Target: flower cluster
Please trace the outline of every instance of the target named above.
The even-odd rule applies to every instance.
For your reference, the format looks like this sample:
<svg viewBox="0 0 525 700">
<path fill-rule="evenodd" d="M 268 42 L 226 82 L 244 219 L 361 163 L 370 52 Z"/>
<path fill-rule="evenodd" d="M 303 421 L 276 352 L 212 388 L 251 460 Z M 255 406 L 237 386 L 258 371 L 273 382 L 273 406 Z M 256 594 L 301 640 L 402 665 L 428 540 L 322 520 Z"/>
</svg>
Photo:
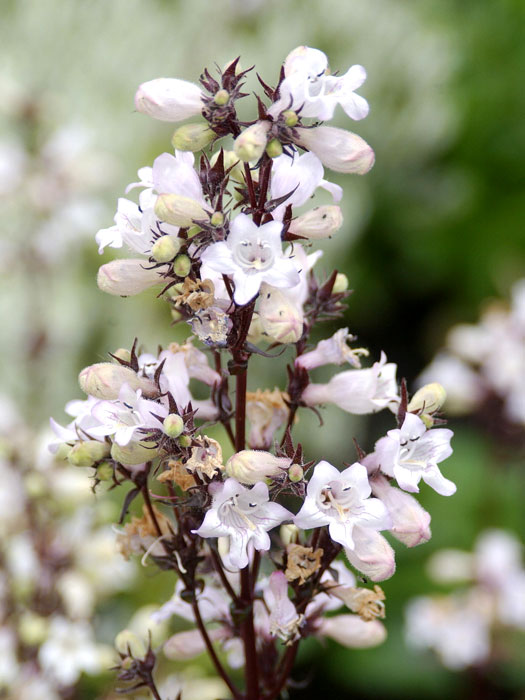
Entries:
<svg viewBox="0 0 525 700">
<path fill-rule="evenodd" d="M 0 502 L 0 650 L 0 694 L 13 698 L 56 700 L 71 695 L 82 674 L 99 675 L 111 664 L 113 653 L 111 647 L 97 642 L 91 619 L 101 602 L 129 587 L 135 577 L 135 565 L 120 558 L 116 552 L 108 504 L 93 504 L 90 480 L 84 471 L 70 469 L 54 459 L 16 415 L 13 406 L 0 396 L 0 476 L 2 483 Z"/>
<path fill-rule="evenodd" d="M 234 60 L 215 79 L 206 69 L 199 85 L 176 79 L 158 79 L 140 85 L 134 101 L 139 112 L 172 123 L 199 116 L 201 120 L 179 125 L 173 136 L 174 153 L 162 153 L 127 189 L 141 188 L 137 203 L 121 198 L 113 226 L 96 234 L 99 249 L 129 247 L 138 257 L 114 260 L 100 267 L 97 285 L 107 293 L 126 297 L 158 285 L 176 323 L 189 326 L 193 335 L 182 344 L 173 343 L 156 355 L 120 348 L 110 360 L 85 368 L 78 379 L 87 398 L 65 407 L 73 419 L 66 427 L 51 422 L 58 439 L 52 447 L 74 465 L 94 468 L 95 481 L 109 477 L 116 486 L 130 484 L 121 517 L 123 521 L 133 500 L 143 499 L 142 516 L 134 515 L 119 536 L 120 550 L 176 574 L 175 596 L 156 613 L 157 621 L 175 614 L 196 627 L 173 635 L 162 647 L 167 658 L 190 658 L 206 650 L 234 699 L 242 694 L 215 650 L 222 646 L 232 668 L 245 666 L 245 700 L 277 698 L 286 686 L 299 642 L 309 636 L 330 637 L 349 647 L 368 647 L 384 640 L 384 594 L 380 587 L 361 587 L 344 561 L 376 583 L 395 573 L 394 550 L 381 532 L 389 532 L 409 547 L 430 539 L 430 517 L 413 496 L 422 482 L 444 496 L 454 493 L 455 485 L 443 476 L 438 465 L 451 454 L 451 431 L 439 426 L 444 390 L 430 383 L 411 398 L 385 354 L 366 368 L 361 363 L 369 350 L 352 345 L 356 339 L 345 327 L 313 347 L 309 338 L 316 323 L 341 317 L 348 292 L 348 279 L 336 271 L 321 281 L 312 270 L 322 251 L 307 252 L 313 241 L 329 238 L 342 227 L 341 188 L 324 179 L 324 166 L 340 173 L 365 174 L 374 163 L 374 152 L 358 135 L 310 120 L 331 119 L 338 104 L 354 121 L 367 115 L 368 103 L 354 92 L 365 80 L 364 68 L 353 65 L 343 77 L 330 76 L 324 53 L 301 46 L 286 58 L 276 87 L 261 82 L 257 120 L 240 122 L 236 110 L 247 75 Z M 340 470 L 316 454 L 309 460 L 292 435 L 297 414 L 310 409 L 317 413 L 329 402 L 357 416 L 389 409 L 395 424 L 368 455 L 357 445 L 357 458 Z M 277 346 L 290 353 L 287 387 L 248 391 L 248 367 L 252 354 L 271 359 Z M 156 650 L 146 643 L 140 654 L 120 645 L 119 679 L 153 691 Z M 299 210 L 320 188 L 328 190 L 334 203 Z M 316 369 L 327 364 L 341 367 L 326 384 L 314 382 Z M 206 433 L 211 423 L 219 425 L 231 449 Z M 349 613 L 325 617 L 345 604 Z"/>
<path fill-rule="evenodd" d="M 446 595 L 414 598 L 409 604 L 406 611 L 406 641 L 416 648 L 434 650 L 444 665 L 453 670 L 460 670 L 472 666 L 479 666 L 490 659 L 495 639 L 509 627 L 525 631 L 525 569 L 522 562 L 522 543 L 510 532 L 490 529 L 479 536 L 473 553 L 456 550 L 442 550 L 433 555 L 428 564 L 429 575 L 438 583 L 460 585 L 470 582 L 470 586 Z"/>
<path fill-rule="evenodd" d="M 483 411 L 485 406 L 489 409 L 493 424 L 495 415 L 500 414 L 501 420 L 519 427 L 525 425 L 525 280 L 520 280 L 513 287 L 510 308 L 501 301 L 494 302 L 485 309 L 478 324 L 461 324 L 454 327 L 448 333 L 445 350 L 441 350 L 420 378 L 423 383 L 430 376 L 440 381 L 448 392 L 447 409 L 458 414 Z"/>
</svg>

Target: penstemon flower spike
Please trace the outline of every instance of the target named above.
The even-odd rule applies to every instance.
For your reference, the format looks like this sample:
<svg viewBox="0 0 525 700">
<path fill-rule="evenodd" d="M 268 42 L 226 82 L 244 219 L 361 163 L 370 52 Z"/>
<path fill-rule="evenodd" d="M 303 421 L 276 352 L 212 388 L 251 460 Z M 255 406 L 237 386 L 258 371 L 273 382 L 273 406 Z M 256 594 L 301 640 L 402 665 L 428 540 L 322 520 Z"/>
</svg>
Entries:
<svg viewBox="0 0 525 700">
<path fill-rule="evenodd" d="M 79 381 L 88 399 L 67 405 L 73 420 L 65 427 L 51 421 L 57 439 L 51 448 L 75 465 L 94 468 L 95 483 L 111 480 L 113 487 L 126 487 L 118 542 L 121 552 L 173 574 L 174 596 L 153 615 L 152 626 L 176 614 L 195 626 L 157 644 L 123 635 L 118 639 L 120 682 L 145 684 L 160 698 L 155 681 L 157 655 L 190 659 L 205 651 L 234 699 L 277 699 L 288 685 L 299 643 L 308 636 L 329 637 L 351 648 L 378 645 L 386 637 L 384 591 L 359 586 L 345 561 L 375 582 L 389 578 L 395 570 L 394 550 L 380 531 L 389 531 L 408 547 L 430 539 L 430 517 L 413 497 L 422 481 L 445 496 L 456 489 L 436 466 L 450 454 L 451 430 L 433 427 L 445 394 L 435 383 L 409 400 L 406 389 L 397 387 L 396 366 L 385 357 L 366 367 L 367 348 L 350 346 L 356 339 L 346 327 L 313 346 L 309 336 L 318 323 L 342 315 L 349 281 L 335 270 L 326 281 L 317 280 L 313 268 L 323 251 L 307 254 L 304 242 L 326 239 L 342 227 L 341 188 L 325 179 L 324 166 L 339 172 L 364 174 L 373 166 L 374 152 L 358 135 L 311 121 L 331 119 L 338 104 L 355 121 L 368 115 L 368 102 L 354 92 L 365 81 L 366 71 L 356 64 L 342 78 L 329 76 L 327 57 L 315 48 L 299 47 L 287 57 L 277 86 L 264 84 L 253 122 L 240 122 L 236 110 L 247 74 L 234 60 L 215 78 L 205 69 L 199 85 L 174 78 L 148 81 L 139 87 L 135 100 L 138 111 L 164 121 L 202 120 L 177 127 L 173 140 L 176 151 L 159 155 L 151 167 L 141 168 L 127 192 L 139 187 L 138 203 L 120 198 L 114 226 L 97 232 L 98 249 L 127 247 L 135 257 L 105 263 L 97 279 L 101 290 L 124 297 L 160 285 L 159 298 L 170 307 L 173 321 L 191 328 L 192 336 L 155 354 L 118 349 L 109 361 L 83 369 Z M 373 414 L 388 408 L 399 420 L 369 455 L 359 449 L 356 463 L 345 453 L 336 467 L 317 454 L 308 455 L 292 436 L 296 415 L 308 408 L 318 413 L 329 402 L 352 414 Z M 267 360 L 292 351 L 287 380 L 248 392 L 248 368 L 254 352 Z M 221 424 L 235 454 L 224 461 L 222 444 L 205 433 L 212 423 Z M 329 191 L 334 204 L 307 208 L 318 187 Z M 315 383 L 316 368 L 330 363 L 337 369 L 328 384 Z M 142 517 L 126 515 L 134 499 L 143 500 Z M 234 150 L 221 149 L 220 139 L 232 137 Z M 347 605 L 348 612 L 331 618 L 324 614 Z M 197 400 L 189 381 L 201 384 Z M 244 667 L 244 685 L 241 689 L 239 667 Z"/>
</svg>

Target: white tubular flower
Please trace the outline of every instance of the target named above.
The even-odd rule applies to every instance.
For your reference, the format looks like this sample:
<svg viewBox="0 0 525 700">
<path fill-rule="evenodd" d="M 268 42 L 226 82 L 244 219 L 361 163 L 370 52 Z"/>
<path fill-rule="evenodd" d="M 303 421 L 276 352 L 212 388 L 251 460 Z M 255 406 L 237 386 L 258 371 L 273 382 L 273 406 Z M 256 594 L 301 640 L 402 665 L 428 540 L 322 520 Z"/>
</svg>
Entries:
<svg viewBox="0 0 525 700">
<path fill-rule="evenodd" d="M 138 111 L 161 121 L 176 122 L 200 114 L 203 108 L 203 93 L 198 85 L 184 80 L 172 78 L 159 78 L 144 83 L 139 86 L 135 96 L 135 106 Z"/>
<path fill-rule="evenodd" d="M 267 390 L 263 391 L 248 392 L 246 398 L 246 411 L 250 426 L 248 441 L 249 446 L 253 449 L 267 449 L 271 447 L 275 432 L 286 423 L 289 413 L 289 409 L 284 400 L 282 392 L 277 388 L 272 391 Z"/>
<path fill-rule="evenodd" d="M 343 226 L 343 218 L 341 208 L 335 205 L 324 205 L 315 208 L 292 220 L 289 227 L 289 232 L 308 239 L 316 240 L 320 240 L 328 238 L 338 231 Z"/>
<path fill-rule="evenodd" d="M 156 419 L 153 414 L 163 417 L 167 416 L 167 410 L 162 404 L 142 398 L 140 389 L 136 391 L 132 390 L 127 384 L 123 384 L 120 390 L 118 401 L 102 401 L 95 405 L 92 410 L 93 415 L 102 425 L 92 430 L 92 434 L 96 437 L 114 435 L 114 442 L 121 446 L 126 446 L 130 441 L 139 439 L 136 433 L 143 428 L 159 429 L 162 423 Z"/>
<path fill-rule="evenodd" d="M 154 160 L 152 171 L 153 189 L 159 194 L 176 194 L 198 202 L 204 209 L 208 207 L 204 197 L 201 183 L 197 172 L 194 167 L 194 157 L 193 153 L 175 150 L 175 155 L 168 153 L 163 153 Z"/>
<path fill-rule="evenodd" d="M 229 553 L 225 557 L 233 567 L 241 569 L 247 566 L 249 561 L 248 546 L 250 541 L 258 551 L 267 551 L 270 547 L 270 539 L 267 531 L 279 525 L 286 520 L 293 518 L 293 514 L 278 504 L 269 501 L 268 487 L 260 481 L 251 489 L 244 488 L 236 479 L 229 478 L 222 484 L 217 484 L 217 489 L 213 495 L 212 506 L 207 512 L 202 524 L 194 533 L 202 537 L 228 537 L 230 546 Z"/>
<path fill-rule="evenodd" d="M 168 639 L 163 646 L 163 652 L 167 658 L 179 661 L 189 660 L 198 656 L 206 651 L 206 645 L 199 630 L 194 629 L 177 633 Z M 231 637 L 231 630 L 226 626 L 222 626 L 208 631 L 208 635 L 213 642 L 221 642 Z"/>
<path fill-rule="evenodd" d="M 258 292 L 263 281 L 278 288 L 293 287 L 299 283 L 299 275 L 292 259 L 283 255 L 281 241 L 282 224 L 273 220 L 259 227 L 246 215 L 241 213 L 233 221 L 227 240 L 210 245 L 203 253 L 201 257 L 202 262 L 214 270 L 223 274 L 232 275 L 235 286 L 234 301 L 239 305 L 246 305 Z"/>
<path fill-rule="evenodd" d="M 281 458 L 275 456 L 268 452 L 259 450 L 243 450 L 230 457 L 226 464 L 226 471 L 229 476 L 233 477 L 243 484 L 251 485 L 270 477 L 277 475 L 288 469 L 291 463 L 290 459 L 285 457 Z"/>
<path fill-rule="evenodd" d="M 297 342 L 301 337 L 303 333 L 304 316 L 301 308 L 288 297 L 285 292 L 264 283 L 261 287 L 260 302 L 258 308 L 258 317 L 262 330 L 270 339 L 284 344 Z"/>
<path fill-rule="evenodd" d="M 271 193 L 272 199 L 277 199 L 285 195 L 290 194 L 287 200 L 276 208 L 272 213 L 274 219 L 282 220 L 287 206 L 290 205 L 298 207 L 304 204 L 314 193 L 318 186 L 326 189 L 331 193 L 335 202 L 339 202 L 342 197 L 342 188 L 336 184 L 327 182 L 324 178 L 324 168 L 319 158 L 313 153 L 304 153 L 300 157 L 294 149 L 292 157 L 284 154 L 274 159 L 272 164 Z"/>
<path fill-rule="evenodd" d="M 397 366 L 393 363 L 387 363 L 386 355 L 382 353 L 380 361 L 375 363 L 371 368 L 350 370 L 337 374 L 326 384 L 309 384 L 302 395 L 302 400 L 309 406 L 326 403 L 333 403 L 343 410 L 357 415 L 377 412 L 387 407 L 394 411 L 399 403 L 398 389 L 395 377 Z"/>
<path fill-rule="evenodd" d="M 135 391 L 139 389 L 148 396 L 158 393 L 155 383 L 146 377 L 142 377 L 129 367 L 109 362 L 91 365 L 83 369 L 79 375 L 79 384 L 81 389 L 90 396 L 105 400 L 113 400 L 118 398 L 122 387 L 126 384 L 130 389 Z M 78 407 L 79 411 L 84 412 L 82 407 Z"/>
<path fill-rule="evenodd" d="M 284 64 L 285 78 L 279 89 L 281 97 L 278 103 L 269 110 L 273 114 L 287 108 L 299 112 L 303 117 L 316 117 L 322 120 L 331 120 L 338 102 L 350 118 L 357 120 L 365 118 L 369 111 L 369 105 L 365 99 L 353 92 L 366 81 L 366 71 L 361 65 L 354 65 L 341 77 L 329 75 L 328 60 L 323 51 L 305 46 L 300 46 L 293 50 L 287 57 Z"/>
<path fill-rule="evenodd" d="M 297 635 L 298 629 L 303 618 L 297 612 L 295 606 L 288 596 L 288 581 L 285 575 L 282 571 L 274 571 L 269 578 L 268 587 L 263 591 L 264 599 L 270 612 L 269 621 L 270 635 L 277 636 L 284 641 L 292 639 Z"/>
<path fill-rule="evenodd" d="M 51 453 L 56 454 L 63 443 L 76 442 L 82 434 L 89 434 L 92 428 L 101 425 L 93 416 L 91 412 L 93 407 L 98 401 L 98 399 L 90 395 L 86 401 L 76 400 L 68 402 L 65 407 L 65 412 L 69 415 L 74 417 L 74 420 L 65 427 L 61 426 L 52 418 L 50 418 L 50 425 L 58 440 L 50 443 L 48 448 Z"/>
<path fill-rule="evenodd" d="M 351 132 L 334 127 L 319 126 L 311 129 L 303 128 L 295 128 L 298 135 L 297 143 L 299 146 L 315 153 L 324 165 L 337 172 L 349 174 L 366 174 L 373 166 L 375 159 L 374 151 L 362 138 Z"/>
<path fill-rule="evenodd" d="M 351 565 L 356 569 L 375 582 L 383 581 L 391 577 L 394 573 L 396 568 L 394 551 L 386 539 L 379 532 L 367 527 L 355 526 L 353 535 L 354 543 L 354 549 L 345 548 L 345 553 Z"/>
<path fill-rule="evenodd" d="M 453 433 L 450 429 L 436 429 L 428 430 L 422 420 L 413 414 L 407 413 L 401 429 L 390 430 L 385 438 L 381 438 L 377 443 L 375 449 L 377 461 L 381 466 L 381 470 L 389 476 L 396 478 L 398 484 L 402 489 L 412 492 L 419 492 L 418 485 L 421 479 L 441 495 L 449 496 L 455 493 L 456 485 L 442 475 L 437 465 L 452 454 L 450 443 Z"/>
<path fill-rule="evenodd" d="M 399 489 L 391 486 L 386 478 L 379 474 L 370 480 L 373 494 L 384 503 L 392 519 L 393 524 L 390 533 L 409 548 L 428 541 L 431 537 L 430 523 L 431 517 L 429 513 L 423 509 L 414 497 Z"/>
<path fill-rule="evenodd" d="M 139 259 L 117 259 L 103 265 L 99 268 L 97 276 L 97 284 L 100 290 L 106 293 L 116 296 L 132 296 L 138 294 L 147 289 L 165 282 L 164 280 L 156 269 L 148 269 L 144 267 L 143 262 Z"/>
<path fill-rule="evenodd" d="M 356 338 L 348 332 L 348 328 L 339 329 L 331 338 L 319 342 L 315 349 L 298 357 L 295 362 L 296 365 L 308 370 L 327 364 L 332 364 L 341 365 L 347 362 L 355 368 L 361 368 L 360 356 L 369 356 L 368 350 L 363 348 L 349 348 L 347 344 L 348 341 L 352 342 Z"/>
<path fill-rule="evenodd" d="M 387 634 L 384 626 L 379 620 L 366 621 L 362 620 L 358 615 L 347 614 L 345 615 L 338 615 L 331 617 L 321 618 L 317 624 L 316 629 L 316 635 L 328 637 L 342 645 L 349 648 L 367 648 L 379 645 L 385 641 Z"/>
<path fill-rule="evenodd" d="M 211 386 L 221 381 L 220 374 L 214 370 L 209 365 L 207 355 L 193 346 L 191 337 L 184 344 L 180 345 L 176 343 L 171 343 L 169 347 L 169 351 L 175 354 L 180 352 L 182 354 L 189 376 L 203 382 L 208 385 Z"/>
<path fill-rule="evenodd" d="M 335 541 L 350 549 L 354 549 L 353 531 L 355 525 L 376 530 L 389 529 L 392 524 L 386 508 L 379 499 L 370 498 L 371 491 L 366 468 L 357 462 L 341 472 L 326 461 L 322 461 L 315 467 L 313 475 L 307 485 L 307 496 L 301 509 L 294 519 L 294 523 L 300 528 L 309 529 L 328 525 L 330 537 Z"/>
</svg>

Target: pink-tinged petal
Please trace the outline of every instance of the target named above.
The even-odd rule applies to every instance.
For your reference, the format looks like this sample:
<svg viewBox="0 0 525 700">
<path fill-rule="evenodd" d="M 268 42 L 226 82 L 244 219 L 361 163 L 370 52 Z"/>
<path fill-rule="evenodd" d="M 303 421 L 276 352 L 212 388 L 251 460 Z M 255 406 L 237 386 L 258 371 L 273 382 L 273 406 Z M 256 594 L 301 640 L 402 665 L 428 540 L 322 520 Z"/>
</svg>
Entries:
<svg viewBox="0 0 525 700">
<path fill-rule="evenodd" d="M 363 573 L 373 581 L 380 581 L 385 580 L 391 577 L 395 571 L 395 555 L 393 550 L 386 539 L 378 532 L 369 528 L 364 528 L 357 525 L 353 529 L 354 548 L 353 550 L 346 548 L 345 552 L 351 565 L 359 571 Z"/>
<path fill-rule="evenodd" d="M 336 522 L 332 520 L 329 525 L 329 533 L 332 540 L 352 550 L 355 545 L 352 535 L 354 527 L 354 521 L 350 520 L 345 522 Z"/>
<path fill-rule="evenodd" d="M 366 117 L 369 112 L 369 104 L 364 98 L 354 93 L 351 93 L 347 95 L 340 94 L 339 101 L 346 114 L 351 118 L 355 120 L 360 120 Z"/>
<path fill-rule="evenodd" d="M 216 510 L 212 509 L 209 509 L 206 514 L 204 520 L 198 529 L 191 532 L 202 537 L 224 537 L 229 535 L 229 528 L 222 523 L 219 518 Z"/>
<path fill-rule="evenodd" d="M 258 293 L 263 280 L 261 275 L 257 273 L 247 274 L 237 270 L 233 276 L 235 287 L 234 296 L 234 300 L 236 304 L 243 306 L 253 299 Z"/>
<path fill-rule="evenodd" d="M 379 498 L 368 498 L 363 504 L 363 513 L 360 517 L 359 521 L 359 525 L 363 527 L 369 527 L 376 530 L 381 530 L 390 529 L 393 525 L 392 519 L 384 503 Z"/>
<path fill-rule="evenodd" d="M 367 648 L 375 646 L 382 643 L 386 638 L 386 630 L 383 624 L 377 620 L 365 621 L 356 615 L 346 614 L 348 615 L 339 615 L 328 618 L 322 618 L 319 626 L 316 631 L 318 635 L 330 637 L 340 644 L 349 648 Z"/>
<path fill-rule="evenodd" d="M 242 569 L 249 565 L 248 546 L 250 538 L 247 534 L 241 531 L 230 533 L 230 549 L 227 556 L 227 560 L 231 566 L 240 569 Z"/>
<path fill-rule="evenodd" d="M 199 630 L 195 629 L 177 633 L 165 642 L 162 650 L 168 659 L 179 660 L 189 660 L 194 658 L 202 653 L 206 650 L 206 645 Z M 227 627 L 223 626 L 212 630 L 208 630 L 208 635 L 212 641 L 222 641 L 229 638 L 232 635 Z"/>
<path fill-rule="evenodd" d="M 456 492 L 457 488 L 454 483 L 443 476 L 437 466 L 432 466 L 423 471 L 422 478 L 425 482 L 439 494 L 445 496 L 451 496 Z"/>
<path fill-rule="evenodd" d="M 254 535 L 252 540 L 255 549 L 259 551 L 267 551 L 270 549 L 271 543 L 270 537 L 266 531 L 257 531 Z"/>
<path fill-rule="evenodd" d="M 313 474 L 308 483 L 307 488 L 307 492 L 308 496 L 316 497 L 319 491 L 332 480 L 337 480 L 341 479 L 341 472 L 335 467 L 323 459 L 322 461 L 315 466 Z"/>
<path fill-rule="evenodd" d="M 421 478 L 421 470 L 413 470 L 407 469 L 398 465 L 394 465 L 393 472 L 399 486 L 406 491 L 417 493 L 419 492 L 418 484 Z"/>
</svg>

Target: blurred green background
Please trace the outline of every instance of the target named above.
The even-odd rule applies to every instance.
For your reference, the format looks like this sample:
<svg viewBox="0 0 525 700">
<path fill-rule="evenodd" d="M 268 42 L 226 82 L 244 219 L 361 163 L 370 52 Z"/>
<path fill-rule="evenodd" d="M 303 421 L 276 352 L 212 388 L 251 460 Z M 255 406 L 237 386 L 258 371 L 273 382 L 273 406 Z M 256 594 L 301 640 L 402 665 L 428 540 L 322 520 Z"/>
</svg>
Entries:
<svg viewBox="0 0 525 700">
<path fill-rule="evenodd" d="M 353 128 L 375 148 L 377 161 L 366 177 L 329 177 L 343 185 L 345 226 L 328 246 L 319 268 L 328 272 L 335 264 L 348 275 L 353 293 L 345 322 L 376 357 L 382 348 L 411 383 L 440 346 L 451 324 L 476 320 L 483 299 L 507 295 L 512 283 L 525 273 L 525 207 L 523 165 L 525 153 L 525 93 L 523 89 L 525 5 L 519 0 L 399 0 L 225 0 L 184 2 L 161 0 L 2 0 L 0 92 L 0 237 L 1 391 L 10 394 L 35 427 L 43 426 L 50 414 L 62 422 L 64 402 L 80 395 L 75 381 L 79 370 L 121 346 L 129 346 L 136 334 L 149 350 L 174 338 L 167 308 L 150 294 L 125 300 L 106 297 L 95 287 L 97 265 L 113 257 L 112 251 L 99 258 L 93 236 L 99 228 L 111 225 L 117 200 L 140 167 L 170 147 L 171 127 L 135 113 L 132 99 L 139 82 L 162 76 L 196 80 L 204 66 L 222 65 L 239 54 L 244 68 L 254 64 L 267 82 L 275 83 L 282 60 L 300 43 L 326 51 L 333 70 L 345 71 L 353 62 L 365 65 L 369 77 L 360 92 L 372 105 L 366 121 L 350 125 L 341 111 L 333 124 Z M 524 540 L 525 528 L 521 511 L 525 475 L 516 450 L 493 442 L 470 421 L 453 421 L 455 453 L 444 470 L 458 485 L 458 494 L 449 500 L 424 491 L 421 502 L 433 515 L 433 540 L 417 551 L 397 547 L 398 574 L 386 584 L 389 640 L 377 651 L 353 652 L 309 643 L 302 654 L 302 677 L 315 676 L 310 688 L 297 690 L 293 697 L 315 697 L 321 692 L 338 697 L 481 697 L 471 676 L 445 672 L 431 656 L 416 656 L 405 647 L 401 632 L 402 606 L 408 597 L 433 588 L 422 570 L 426 557 L 439 546 L 470 547 L 480 529 L 490 525 L 513 528 Z M 341 428 L 358 436 L 366 450 L 388 426 L 386 417 L 365 425 L 328 411 L 322 444 L 336 464 L 353 458 L 349 445 L 340 444 Z M 522 655 L 489 671 L 488 697 L 525 697 L 525 673 Z M 304 417 L 301 433 L 306 436 L 314 418 Z M 319 445 L 312 444 L 312 458 L 321 456 Z M 273 387 L 280 379 L 268 376 L 266 385 Z"/>
</svg>

